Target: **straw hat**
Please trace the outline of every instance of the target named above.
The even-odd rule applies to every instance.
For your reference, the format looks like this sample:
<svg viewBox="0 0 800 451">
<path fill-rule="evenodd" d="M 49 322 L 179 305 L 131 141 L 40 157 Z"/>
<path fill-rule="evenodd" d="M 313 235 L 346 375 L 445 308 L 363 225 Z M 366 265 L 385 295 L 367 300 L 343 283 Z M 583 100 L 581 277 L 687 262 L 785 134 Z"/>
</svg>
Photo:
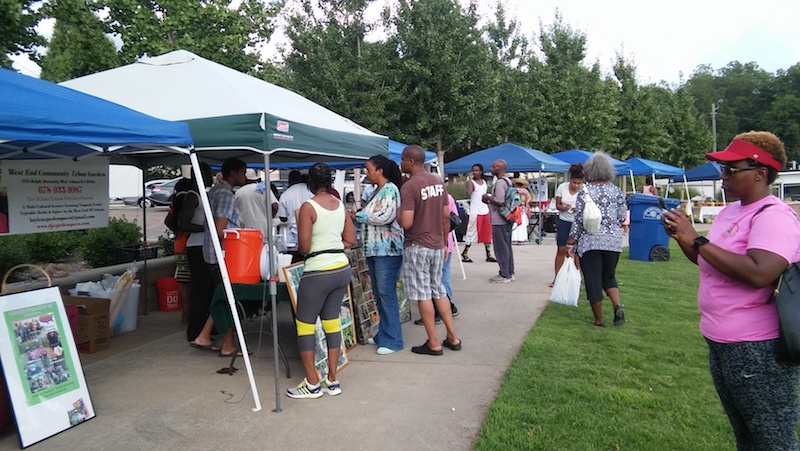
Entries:
<svg viewBox="0 0 800 451">
<path fill-rule="evenodd" d="M 529 187 L 529 183 L 527 179 L 521 178 L 514 178 L 510 181 L 512 181 L 513 186 L 522 185 L 522 187 L 527 188 Z"/>
</svg>

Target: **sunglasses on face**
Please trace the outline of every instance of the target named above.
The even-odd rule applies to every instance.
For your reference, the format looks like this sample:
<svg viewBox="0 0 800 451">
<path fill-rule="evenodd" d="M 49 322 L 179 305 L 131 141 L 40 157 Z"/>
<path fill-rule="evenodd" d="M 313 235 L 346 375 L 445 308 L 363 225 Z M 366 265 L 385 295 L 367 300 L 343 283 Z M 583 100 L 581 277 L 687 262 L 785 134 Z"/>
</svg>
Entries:
<svg viewBox="0 0 800 451">
<path fill-rule="evenodd" d="M 757 169 L 763 167 L 757 165 L 753 166 L 749 166 L 740 168 L 726 165 L 720 165 L 721 170 L 723 174 L 724 174 L 728 177 L 732 177 L 736 173 L 742 171 L 747 171 Z"/>
</svg>

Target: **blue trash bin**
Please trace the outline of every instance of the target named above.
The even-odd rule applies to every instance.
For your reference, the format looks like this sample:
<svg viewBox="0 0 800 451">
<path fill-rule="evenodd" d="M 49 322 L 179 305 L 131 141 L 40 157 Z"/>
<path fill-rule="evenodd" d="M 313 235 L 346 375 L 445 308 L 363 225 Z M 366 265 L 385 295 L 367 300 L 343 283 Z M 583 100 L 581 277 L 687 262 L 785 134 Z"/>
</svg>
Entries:
<svg viewBox="0 0 800 451">
<path fill-rule="evenodd" d="M 658 203 L 659 197 L 650 195 L 634 194 L 629 200 L 631 221 L 629 239 L 629 256 L 630 260 L 651 261 L 669 261 L 669 237 L 663 227 L 661 209 Z M 679 208 L 680 201 L 676 199 L 664 199 L 667 209 Z"/>
</svg>

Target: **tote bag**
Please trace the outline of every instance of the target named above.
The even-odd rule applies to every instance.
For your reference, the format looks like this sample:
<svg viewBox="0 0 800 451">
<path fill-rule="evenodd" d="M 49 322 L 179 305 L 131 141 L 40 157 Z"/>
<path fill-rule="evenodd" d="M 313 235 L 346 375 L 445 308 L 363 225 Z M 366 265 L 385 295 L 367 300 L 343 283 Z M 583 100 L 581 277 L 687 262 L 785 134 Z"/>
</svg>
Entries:
<svg viewBox="0 0 800 451">
<path fill-rule="evenodd" d="M 584 197 L 583 222 L 582 222 L 584 230 L 591 234 L 597 233 L 600 227 L 602 219 L 602 213 L 589 194 L 585 186 L 583 187 Z"/>
</svg>

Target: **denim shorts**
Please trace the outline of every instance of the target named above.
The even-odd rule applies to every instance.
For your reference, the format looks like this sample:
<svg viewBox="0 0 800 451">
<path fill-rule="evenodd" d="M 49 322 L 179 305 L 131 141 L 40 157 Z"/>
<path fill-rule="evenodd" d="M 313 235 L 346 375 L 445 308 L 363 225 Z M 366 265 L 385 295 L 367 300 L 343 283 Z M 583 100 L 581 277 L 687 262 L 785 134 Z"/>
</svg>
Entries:
<svg viewBox="0 0 800 451">
<path fill-rule="evenodd" d="M 566 246 L 568 237 L 573 223 L 558 218 L 556 227 L 556 240 L 557 246 Z"/>
</svg>

